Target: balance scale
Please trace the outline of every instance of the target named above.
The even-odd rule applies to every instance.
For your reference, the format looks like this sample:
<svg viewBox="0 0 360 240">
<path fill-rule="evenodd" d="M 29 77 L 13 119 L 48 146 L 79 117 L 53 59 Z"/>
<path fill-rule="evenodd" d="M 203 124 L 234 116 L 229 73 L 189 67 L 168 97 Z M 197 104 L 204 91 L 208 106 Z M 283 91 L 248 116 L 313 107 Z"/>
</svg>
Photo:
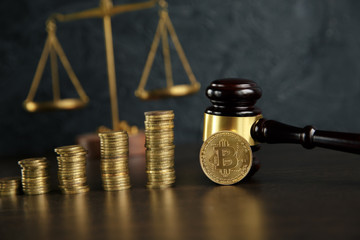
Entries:
<svg viewBox="0 0 360 240">
<path fill-rule="evenodd" d="M 56 21 L 61 22 L 92 18 L 103 18 L 105 42 L 106 56 L 112 118 L 112 130 L 131 130 L 129 129 L 121 129 L 121 125 L 119 121 L 118 110 L 116 81 L 113 42 L 112 36 L 111 17 L 118 14 L 155 7 L 159 6 L 159 20 L 153 41 L 142 73 L 139 85 L 134 94 L 142 100 L 147 100 L 183 96 L 195 93 L 200 89 L 200 85 L 197 81 L 192 71 L 175 31 L 168 14 L 168 3 L 164 0 L 152 0 L 144 2 L 114 6 L 111 0 L 101 0 L 98 8 L 90 9 L 75 13 L 67 14 L 53 14 L 46 22 L 46 28 L 48 35 L 28 94 L 23 104 L 25 109 L 30 112 L 34 112 L 58 110 L 71 110 L 81 108 L 88 104 L 89 98 L 82 87 L 68 60 L 64 51 L 56 36 Z M 145 87 L 161 40 L 166 82 L 166 87 L 162 89 L 145 90 Z M 172 69 L 168 35 L 170 37 L 189 80 L 190 84 L 174 85 L 172 74 Z M 35 96 L 40 82 L 44 72 L 45 66 L 48 60 L 50 61 L 53 100 L 40 102 L 33 101 Z M 61 98 L 59 85 L 58 60 L 59 59 L 80 98 Z"/>
</svg>

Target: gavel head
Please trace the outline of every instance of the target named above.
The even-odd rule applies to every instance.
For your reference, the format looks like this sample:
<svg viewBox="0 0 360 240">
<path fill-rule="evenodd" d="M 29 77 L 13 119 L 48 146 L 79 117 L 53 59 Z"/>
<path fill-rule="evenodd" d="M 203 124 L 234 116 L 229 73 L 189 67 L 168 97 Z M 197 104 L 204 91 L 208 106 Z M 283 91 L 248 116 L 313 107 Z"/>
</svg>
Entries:
<svg viewBox="0 0 360 240">
<path fill-rule="evenodd" d="M 256 83 L 250 80 L 233 78 L 229 79 L 214 80 L 206 89 L 206 95 L 210 100 L 212 105 L 205 110 L 204 119 L 203 145 L 200 152 L 200 164 L 205 174 L 214 182 L 225 185 L 233 184 L 241 180 L 254 174 L 260 167 L 259 161 L 252 156 L 252 152 L 260 148 L 251 136 L 251 126 L 262 117 L 260 109 L 255 107 L 255 103 L 261 96 L 261 90 Z"/>
<path fill-rule="evenodd" d="M 230 79 L 223 79 L 214 81 L 207 87 L 206 91 L 206 95 L 210 100 L 213 106 L 207 108 L 205 112 L 209 114 L 221 116 L 235 116 L 240 117 L 253 116 L 261 114 L 260 110 L 254 106 L 256 102 L 261 96 L 262 92 L 255 82 L 245 79 L 237 79 L 234 78 Z"/>
</svg>

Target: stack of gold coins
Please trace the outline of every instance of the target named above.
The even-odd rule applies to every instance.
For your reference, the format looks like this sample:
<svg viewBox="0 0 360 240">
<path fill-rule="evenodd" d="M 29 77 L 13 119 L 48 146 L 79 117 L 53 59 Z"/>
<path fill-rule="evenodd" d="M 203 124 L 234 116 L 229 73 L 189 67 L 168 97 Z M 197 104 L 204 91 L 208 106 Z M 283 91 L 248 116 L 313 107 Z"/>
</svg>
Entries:
<svg viewBox="0 0 360 240">
<path fill-rule="evenodd" d="M 175 145 L 173 144 L 174 136 L 173 130 L 174 126 L 173 120 L 174 118 L 174 114 L 172 110 L 167 111 L 157 111 L 145 112 L 145 129 L 146 165 L 146 171 L 148 179 L 147 186 L 149 188 L 163 188 L 171 186 L 175 181 L 174 158 L 174 153 Z"/>
<path fill-rule="evenodd" d="M 101 170 L 103 185 L 104 190 L 109 191 L 114 191 L 127 189 L 131 187 L 130 183 L 128 162 L 129 150 L 128 139 L 128 135 L 126 131 L 117 131 L 113 132 L 107 132 L 99 133 L 100 140 L 101 156 Z"/>
<path fill-rule="evenodd" d="M 86 156 L 87 152 L 82 146 L 78 145 L 70 145 L 56 148 L 55 152 L 61 155 L 57 157 L 58 163 L 58 173 L 59 187 L 63 194 L 74 194 L 87 192 L 89 191 L 89 187 L 87 183 L 86 170 Z"/>
<path fill-rule="evenodd" d="M 5 178 L 0 178 L 0 196 L 3 195 L 15 195 L 18 193 L 20 186 L 21 182 L 21 178 L 19 177 L 3 177 Z"/>
<path fill-rule="evenodd" d="M 24 159 L 18 162 L 22 168 L 21 173 L 22 171 L 22 188 L 24 193 L 30 195 L 39 194 L 43 194 L 49 192 L 50 188 L 49 174 L 48 167 L 49 167 L 47 159 L 45 157 L 41 158 L 32 158 Z"/>
</svg>

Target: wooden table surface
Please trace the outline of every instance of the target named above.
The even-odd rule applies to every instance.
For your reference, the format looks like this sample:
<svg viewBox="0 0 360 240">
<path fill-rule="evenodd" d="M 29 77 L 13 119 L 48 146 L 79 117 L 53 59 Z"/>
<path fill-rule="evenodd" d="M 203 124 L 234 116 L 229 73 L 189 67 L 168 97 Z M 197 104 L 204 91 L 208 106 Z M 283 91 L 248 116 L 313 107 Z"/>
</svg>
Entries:
<svg viewBox="0 0 360 240">
<path fill-rule="evenodd" d="M 358 155 L 319 149 L 307 150 L 295 145 L 263 145 L 261 150 L 255 155 L 262 160 L 262 168 L 250 181 L 231 186 L 220 186 L 210 182 L 202 172 L 199 163 L 198 156 L 200 145 L 193 145 L 176 147 L 176 164 L 177 182 L 173 188 L 161 190 L 149 190 L 144 187 L 146 177 L 143 157 L 131 158 L 130 163 L 131 177 L 133 188 L 127 191 L 113 192 L 104 192 L 101 187 L 99 160 L 88 160 L 88 181 L 91 188 L 90 193 L 74 195 L 62 195 L 57 188 L 55 155 L 50 158 L 53 190 L 50 194 L 31 196 L 21 195 L 0 198 L 0 239 L 178 239 L 360 239 L 360 159 Z M 0 160 L 0 177 L 18 175 L 21 171 L 16 158 Z"/>
</svg>

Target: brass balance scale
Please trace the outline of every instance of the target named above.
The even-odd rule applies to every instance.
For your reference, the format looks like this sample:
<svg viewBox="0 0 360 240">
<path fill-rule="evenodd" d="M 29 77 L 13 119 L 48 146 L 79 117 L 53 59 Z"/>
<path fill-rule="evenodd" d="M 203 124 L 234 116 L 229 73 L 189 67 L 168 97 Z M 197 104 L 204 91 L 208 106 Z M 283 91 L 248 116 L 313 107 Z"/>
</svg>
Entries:
<svg viewBox="0 0 360 240">
<path fill-rule="evenodd" d="M 159 6 L 159 21 L 151 47 L 142 74 L 139 85 L 134 94 L 142 100 L 147 100 L 183 96 L 195 93 L 200 89 L 200 85 L 196 80 L 169 17 L 167 8 L 168 4 L 165 0 L 152 0 L 145 2 L 129 4 L 119 5 L 114 6 L 111 0 L 101 0 L 98 8 L 91 9 L 65 15 L 61 14 L 54 14 L 46 21 L 46 28 L 48 35 L 27 97 L 24 102 L 24 108 L 30 112 L 35 112 L 57 110 L 71 110 L 81 108 L 87 105 L 89 99 L 82 87 L 71 66 L 56 36 L 56 21 L 61 22 L 92 18 L 103 18 L 107 67 L 112 117 L 113 130 L 128 130 L 122 129 L 118 114 L 117 94 L 114 55 L 111 21 L 111 17 L 118 14 Z M 164 61 L 164 65 L 167 87 L 162 89 L 146 90 L 145 87 L 148 80 L 160 41 L 162 42 L 162 49 Z M 168 36 L 170 36 L 180 60 L 191 84 L 173 85 L 172 69 Z M 39 102 L 34 101 L 35 96 L 45 68 L 47 60 L 50 59 L 50 64 L 52 84 L 53 100 L 49 101 Z M 80 98 L 61 98 L 59 85 L 58 62 L 58 58 L 60 61 Z"/>
</svg>

